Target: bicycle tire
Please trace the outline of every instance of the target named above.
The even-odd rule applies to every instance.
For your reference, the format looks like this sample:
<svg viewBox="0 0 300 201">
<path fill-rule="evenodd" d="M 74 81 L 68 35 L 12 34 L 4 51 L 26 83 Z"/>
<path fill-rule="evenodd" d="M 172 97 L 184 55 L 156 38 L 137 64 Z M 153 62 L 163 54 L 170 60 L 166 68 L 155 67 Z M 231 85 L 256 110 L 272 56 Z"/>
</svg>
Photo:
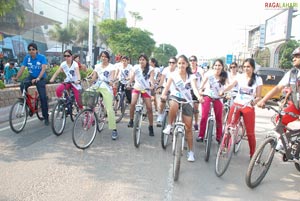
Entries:
<svg viewBox="0 0 300 201">
<path fill-rule="evenodd" d="M 230 109 L 230 108 L 226 106 L 225 108 L 224 106 L 224 110 L 223 113 L 224 111 L 223 121 L 222 136 L 224 135 L 224 130 L 225 132 L 228 117 Z"/>
<path fill-rule="evenodd" d="M 266 175 L 271 165 L 275 152 L 275 148 L 277 143 L 275 138 L 271 137 L 267 137 L 262 143 L 255 152 L 249 164 L 246 175 L 246 183 L 249 188 L 254 188 L 258 186 L 259 185 Z M 267 154 L 266 161 L 262 161 L 263 153 L 263 152 L 267 151 Z M 252 174 L 258 171 L 258 175 L 255 179 L 254 176 L 256 175 Z M 258 170 L 261 166 L 262 167 L 262 171 L 257 170 L 258 167 Z M 265 149 L 266 147 L 268 150 Z"/>
<path fill-rule="evenodd" d="M 239 132 L 237 134 L 237 139 L 235 139 L 236 143 L 235 141 L 234 148 L 234 153 L 237 154 L 240 149 L 242 142 L 243 139 L 246 133 L 246 132 L 243 122 L 242 124 L 241 120 L 237 126 L 237 131 L 235 132 Z"/>
<path fill-rule="evenodd" d="M 113 108 L 115 112 L 116 122 L 117 123 L 119 123 L 122 119 L 124 114 L 123 111 L 123 103 L 121 102 L 122 100 L 121 96 L 122 95 L 118 94 L 115 99 L 113 104 Z"/>
<path fill-rule="evenodd" d="M 166 111 L 165 110 L 162 122 L 161 137 L 161 144 L 163 149 L 165 150 L 167 146 L 168 142 L 169 135 L 164 134 L 163 131 L 167 125 L 168 119 L 168 113 L 170 112 Z"/>
<path fill-rule="evenodd" d="M 59 136 L 63 133 L 66 123 L 66 114 L 65 105 L 63 101 L 58 101 L 54 107 L 53 108 L 51 115 L 51 126 L 52 130 L 55 135 Z"/>
<path fill-rule="evenodd" d="M 216 164 L 215 172 L 218 177 L 221 177 L 226 171 L 227 170 L 231 160 L 233 153 L 235 139 L 235 135 L 230 133 L 226 133 L 228 134 L 223 135 L 222 140 L 217 153 Z"/>
<path fill-rule="evenodd" d="M 92 144 L 95 139 L 97 132 L 97 126 L 96 121 L 97 123 L 97 117 L 95 113 L 94 113 L 92 109 L 83 109 L 77 116 L 74 122 L 73 128 L 72 131 L 72 140 L 75 146 L 80 149 L 84 149 L 88 148 Z"/>
<path fill-rule="evenodd" d="M 180 165 L 182 153 L 182 144 L 184 139 L 183 138 L 183 134 L 180 132 L 176 132 L 178 131 L 174 130 L 174 135 L 175 137 L 174 142 L 175 140 L 174 149 L 175 151 L 173 157 L 173 180 L 176 181 L 179 179 Z"/>
<path fill-rule="evenodd" d="M 24 106 L 24 101 L 20 99 L 18 99 L 12 106 L 10 110 L 9 117 L 9 121 L 10 127 L 12 130 L 14 132 L 18 134 L 19 133 L 23 130 L 26 124 L 28 116 L 29 109 L 27 105 L 25 103 L 25 110 L 23 115 L 22 111 Z"/>
<path fill-rule="evenodd" d="M 295 154 L 295 156 L 298 160 L 299 159 L 299 155 L 300 151 L 298 147 L 297 150 Z M 294 164 L 296 169 L 300 172 L 300 166 L 296 161 Z M 298 146 L 299 146 L 299 145 L 298 144 Z"/>
<path fill-rule="evenodd" d="M 44 118 L 42 114 L 41 102 L 39 97 L 37 97 L 36 102 L 35 108 L 36 106 L 35 110 L 36 108 L 36 114 L 37 118 L 41 121 L 45 119 Z"/>
<path fill-rule="evenodd" d="M 99 105 L 98 103 L 98 107 L 96 111 L 97 111 L 96 115 L 98 120 L 97 129 L 100 133 L 102 131 L 106 122 L 106 115 L 105 108 L 102 102 Z"/>
<path fill-rule="evenodd" d="M 212 139 L 213 131 L 214 123 L 215 122 L 211 119 L 208 120 L 207 129 L 205 135 L 205 161 L 208 162 L 209 160 L 211 147 Z"/>
<path fill-rule="evenodd" d="M 138 148 L 140 144 L 141 130 L 141 125 L 142 115 L 141 111 L 136 111 L 134 116 L 133 133 L 133 137 L 134 145 L 137 149 Z"/>
</svg>

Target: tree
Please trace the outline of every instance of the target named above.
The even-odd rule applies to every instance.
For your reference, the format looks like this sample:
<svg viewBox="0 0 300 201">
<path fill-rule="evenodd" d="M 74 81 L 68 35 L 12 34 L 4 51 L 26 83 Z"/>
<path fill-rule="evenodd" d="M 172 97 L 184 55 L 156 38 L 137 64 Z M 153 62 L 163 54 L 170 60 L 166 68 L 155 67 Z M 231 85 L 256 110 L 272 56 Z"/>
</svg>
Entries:
<svg viewBox="0 0 300 201">
<path fill-rule="evenodd" d="M 62 53 L 64 50 L 64 44 L 68 44 L 66 45 L 72 44 L 75 39 L 76 35 L 73 23 L 68 25 L 70 26 L 62 28 L 59 24 L 55 24 L 53 29 L 52 27 L 52 29 L 48 31 L 48 33 L 50 37 L 50 39 L 57 41 L 62 43 Z"/>
<path fill-rule="evenodd" d="M 139 12 L 135 12 L 129 11 L 129 15 L 130 14 L 133 19 L 134 17 L 134 27 L 136 27 L 136 22 L 138 21 L 142 21 L 143 19 L 143 17 L 139 15 L 141 14 Z"/>
<path fill-rule="evenodd" d="M 294 49 L 300 46 L 300 42 L 295 40 L 289 40 L 281 46 L 279 53 L 279 66 L 284 69 L 290 69 L 292 66 L 292 53 Z"/>
<path fill-rule="evenodd" d="M 159 47 L 157 47 L 154 49 L 153 56 L 157 60 L 160 65 L 166 66 L 168 65 L 168 61 L 170 57 L 175 56 L 178 54 L 177 49 L 173 46 L 169 44 L 160 44 Z"/>
<path fill-rule="evenodd" d="M 24 27 L 25 21 L 25 9 L 23 5 L 17 0 L 0 0 L 0 16 L 1 21 L 5 21 L 4 18 L 10 19 L 9 22 L 14 21 L 11 19 L 15 19 L 18 23 L 17 26 L 22 27 L 20 28 Z M 2 25 L 6 26 L 3 24 L 2 24 Z"/>
</svg>

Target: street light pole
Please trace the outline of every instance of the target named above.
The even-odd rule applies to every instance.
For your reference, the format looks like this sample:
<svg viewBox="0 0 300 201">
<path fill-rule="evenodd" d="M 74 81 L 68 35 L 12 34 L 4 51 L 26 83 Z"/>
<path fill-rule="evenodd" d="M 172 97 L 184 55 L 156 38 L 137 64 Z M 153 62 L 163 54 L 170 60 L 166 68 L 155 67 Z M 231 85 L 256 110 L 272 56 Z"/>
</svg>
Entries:
<svg viewBox="0 0 300 201">
<path fill-rule="evenodd" d="M 89 19 L 89 29 L 88 46 L 88 54 L 87 58 L 88 66 L 91 67 L 92 67 L 93 63 L 92 55 L 93 41 L 93 0 L 90 0 Z"/>
</svg>

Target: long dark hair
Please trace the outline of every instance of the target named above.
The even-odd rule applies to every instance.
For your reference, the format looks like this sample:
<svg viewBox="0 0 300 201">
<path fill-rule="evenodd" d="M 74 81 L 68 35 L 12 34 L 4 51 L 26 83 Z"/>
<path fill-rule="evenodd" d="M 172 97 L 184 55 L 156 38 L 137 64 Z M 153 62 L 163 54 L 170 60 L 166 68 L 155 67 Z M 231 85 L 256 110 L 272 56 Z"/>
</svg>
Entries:
<svg viewBox="0 0 300 201">
<path fill-rule="evenodd" d="M 250 79 L 248 83 L 248 87 L 249 85 L 250 87 L 255 83 L 256 79 L 256 73 L 254 73 L 255 67 L 255 63 L 254 59 L 250 58 L 248 58 L 244 60 L 243 65 L 247 62 L 248 62 L 253 69 L 253 72 Z"/>
<path fill-rule="evenodd" d="M 219 76 L 220 76 L 220 78 L 219 82 L 221 85 L 225 85 L 226 79 L 228 78 L 228 74 L 227 73 L 224 69 L 224 63 L 222 59 L 216 59 L 213 64 L 213 67 L 217 61 L 218 62 L 222 65 L 222 70 Z"/>
<path fill-rule="evenodd" d="M 185 59 L 185 61 L 188 65 L 186 68 L 186 73 L 188 74 L 188 78 L 192 73 L 192 72 L 188 58 L 184 55 L 180 55 L 177 59 L 177 62 L 181 57 L 184 61 Z"/>
<path fill-rule="evenodd" d="M 149 65 L 149 60 L 147 56 L 147 54 L 146 56 L 143 52 L 138 58 L 139 61 L 140 58 L 144 58 L 146 61 L 146 65 L 143 71 L 143 76 L 145 77 L 148 73 L 150 68 Z"/>
</svg>

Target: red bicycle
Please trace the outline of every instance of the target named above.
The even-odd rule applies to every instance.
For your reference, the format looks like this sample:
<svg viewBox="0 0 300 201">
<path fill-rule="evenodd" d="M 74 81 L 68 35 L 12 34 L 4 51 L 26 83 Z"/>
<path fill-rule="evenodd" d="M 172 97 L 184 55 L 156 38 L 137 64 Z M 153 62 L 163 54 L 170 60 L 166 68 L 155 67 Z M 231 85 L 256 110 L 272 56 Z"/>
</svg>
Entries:
<svg viewBox="0 0 300 201">
<path fill-rule="evenodd" d="M 34 113 L 35 114 L 37 115 L 38 119 L 42 121 L 44 119 L 42 115 L 41 109 L 41 105 L 39 97 L 37 90 L 35 90 L 33 95 L 31 95 L 27 92 L 23 86 L 22 97 L 17 100 L 12 106 L 9 115 L 9 123 L 12 130 L 16 133 L 20 133 L 24 128 L 26 124 L 28 116 L 32 117 Z M 21 83 L 24 85 L 26 82 Z"/>
</svg>

